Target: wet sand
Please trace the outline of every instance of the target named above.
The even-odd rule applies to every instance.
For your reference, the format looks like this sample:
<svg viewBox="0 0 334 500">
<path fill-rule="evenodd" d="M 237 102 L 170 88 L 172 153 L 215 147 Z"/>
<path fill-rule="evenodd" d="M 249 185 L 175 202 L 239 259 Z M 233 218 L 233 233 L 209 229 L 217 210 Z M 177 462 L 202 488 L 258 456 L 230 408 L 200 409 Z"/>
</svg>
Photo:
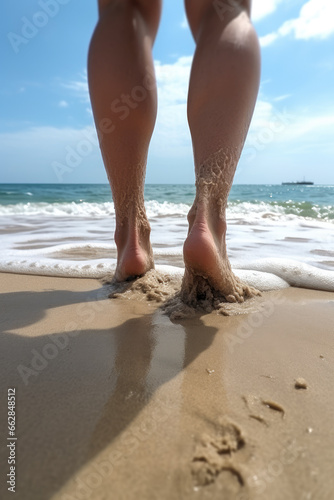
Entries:
<svg viewBox="0 0 334 500">
<path fill-rule="evenodd" d="M 143 300 L 108 299 L 108 289 L 97 280 L 43 277 L 1 274 L 1 421 L 6 421 L 8 387 L 16 387 L 17 463 L 16 498 L 21 500 L 111 500 L 229 499 L 233 500 L 272 499 L 324 500 L 333 497 L 334 483 L 332 472 L 334 431 L 333 427 L 334 401 L 332 395 L 334 380 L 334 293 L 291 288 L 264 294 L 264 305 L 259 312 L 227 317 L 213 312 L 174 323 L 161 312 L 157 304 Z M 8 447 L 3 444 L 0 452 L 1 464 L 0 498 L 13 498 L 6 485 Z M 2 427 L 2 444 L 7 437 L 6 428 Z"/>
</svg>

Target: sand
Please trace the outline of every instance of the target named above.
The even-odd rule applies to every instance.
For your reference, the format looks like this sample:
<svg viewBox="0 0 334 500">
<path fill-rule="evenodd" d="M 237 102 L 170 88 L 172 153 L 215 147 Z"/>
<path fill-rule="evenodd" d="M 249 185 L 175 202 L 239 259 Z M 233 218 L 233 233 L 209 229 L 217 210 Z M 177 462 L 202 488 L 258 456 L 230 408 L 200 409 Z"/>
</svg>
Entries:
<svg viewBox="0 0 334 500">
<path fill-rule="evenodd" d="M 8 449 L 5 444 L 8 430 L 2 425 L 0 498 L 13 498 L 25 500 L 104 500 L 270 499 L 326 500 L 334 497 L 333 461 L 334 367 L 334 293 L 291 288 L 264 294 L 264 306 L 246 315 L 224 316 L 213 312 L 173 323 L 152 300 L 108 299 L 108 289 L 97 280 L 61 278 L 0 274 L 1 338 L 1 421 L 6 422 L 8 388 L 16 388 L 16 494 L 8 493 L 6 482 Z"/>
</svg>

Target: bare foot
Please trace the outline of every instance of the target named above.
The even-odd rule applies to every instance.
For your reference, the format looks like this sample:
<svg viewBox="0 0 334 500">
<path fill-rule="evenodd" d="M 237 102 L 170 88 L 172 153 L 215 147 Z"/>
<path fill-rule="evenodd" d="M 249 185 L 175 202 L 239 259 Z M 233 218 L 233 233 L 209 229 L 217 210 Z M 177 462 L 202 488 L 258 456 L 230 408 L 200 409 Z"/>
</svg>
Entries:
<svg viewBox="0 0 334 500">
<path fill-rule="evenodd" d="M 150 241 L 150 228 L 148 223 L 141 227 L 135 226 L 130 228 L 128 223 L 124 223 L 121 227 L 116 229 L 115 238 L 118 256 L 116 269 L 114 277 L 116 281 L 122 281 L 131 280 L 143 275 L 149 270 L 154 268 L 153 253 Z"/>
<path fill-rule="evenodd" d="M 244 302 L 245 298 L 257 295 L 262 295 L 259 291 L 244 283 L 238 278 L 233 273 L 227 256 L 225 238 L 226 232 L 226 221 L 217 215 L 213 215 L 209 216 L 209 212 L 205 207 L 201 210 L 193 208 L 190 212 L 188 217 L 189 223 L 189 231 L 188 236 L 184 244 L 184 260 L 186 269 L 183 284 L 183 296 L 187 301 L 187 295 L 194 295 L 197 287 L 197 296 L 205 293 L 206 286 L 216 292 L 228 302 Z M 203 278 L 207 284 L 205 285 Z"/>
</svg>

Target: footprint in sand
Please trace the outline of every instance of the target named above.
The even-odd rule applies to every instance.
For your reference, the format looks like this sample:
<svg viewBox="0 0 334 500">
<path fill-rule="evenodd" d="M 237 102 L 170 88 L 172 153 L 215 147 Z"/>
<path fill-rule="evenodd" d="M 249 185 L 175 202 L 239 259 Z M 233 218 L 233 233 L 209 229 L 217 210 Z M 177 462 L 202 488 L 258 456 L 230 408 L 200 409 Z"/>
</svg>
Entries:
<svg viewBox="0 0 334 500">
<path fill-rule="evenodd" d="M 196 487 L 206 486 L 214 483 L 221 472 L 226 471 L 230 472 L 237 480 L 241 487 L 246 484 L 239 469 L 232 461 L 232 455 L 245 446 L 245 439 L 241 429 L 234 423 L 225 419 L 221 419 L 215 435 L 204 435 L 196 447 L 194 456 L 191 466 L 191 470 L 194 482 Z"/>
</svg>

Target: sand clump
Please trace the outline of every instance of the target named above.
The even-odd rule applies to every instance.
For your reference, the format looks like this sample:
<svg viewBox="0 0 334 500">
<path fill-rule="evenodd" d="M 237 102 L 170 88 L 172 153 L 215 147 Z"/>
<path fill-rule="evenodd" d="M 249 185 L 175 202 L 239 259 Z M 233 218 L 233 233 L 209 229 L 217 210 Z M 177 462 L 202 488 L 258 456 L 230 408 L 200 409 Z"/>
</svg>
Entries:
<svg viewBox="0 0 334 500">
<path fill-rule="evenodd" d="M 259 305 L 250 293 L 249 299 L 242 303 L 232 303 L 227 301 L 225 296 L 213 288 L 205 278 L 199 277 L 190 290 L 184 279 L 177 275 L 170 275 L 158 272 L 153 268 L 143 276 L 131 281 L 117 282 L 114 276 L 107 276 L 103 281 L 109 288 L 109 298 L 116 299 L 153 302 L 159 305 L 164 313 L 172 320 L 180 320 L 192 317 L 199 313 L 210 313 L 214 311 L 225 316 L 230 316 L 249 313 L 257 310 Z"/>
<path fill-rule="evenodd" d="M 109 298 L 154 302 L 160 304 L 164 303 L 168 299 L 176 294 L 181 285 L 181 277 L 177 276 L 172 276 L 162 273 L 157 272 L 154 268 L 143 275 L 133 280 L 118 282 L 114 276 L 105 278 L 103 282 L 109 286 Z"/>
<path fill-rule="evenodd" d="M 294 387 L 299 390 L 302 389 L 306 390 L 308 387 L 308 385 L 305 379 L 301 377 L 300 377 L 295 380 L 295 382 Z"/>
</svg>

